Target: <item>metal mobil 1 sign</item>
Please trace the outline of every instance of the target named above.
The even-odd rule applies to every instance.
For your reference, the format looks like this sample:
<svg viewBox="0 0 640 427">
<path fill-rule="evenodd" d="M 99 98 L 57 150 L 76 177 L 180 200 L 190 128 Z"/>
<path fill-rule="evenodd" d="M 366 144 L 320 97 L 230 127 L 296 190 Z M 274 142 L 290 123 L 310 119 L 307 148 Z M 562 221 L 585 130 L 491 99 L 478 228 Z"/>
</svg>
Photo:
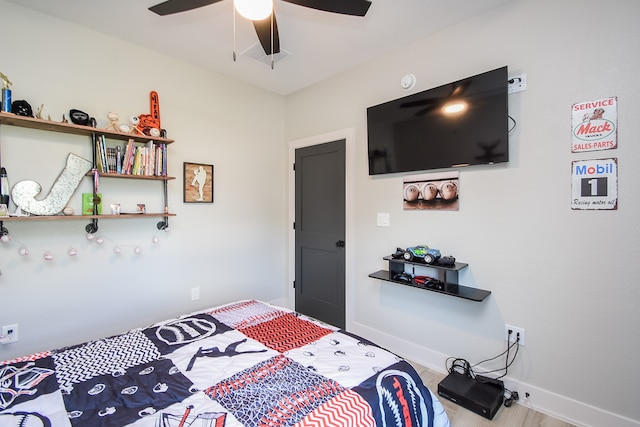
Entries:
<svg viewBox="0 0 640 427">
<path fill-rule="evenodd" d="M 572 209 L 577 210 L 616 210 L 618 202 L 617 194 L 618 190 L 617 174 L 617 158 L 609 158 L 607 159 L 581 160 L 572 162 Z"/>
<path fill-rule="evenodd" d="M 617 148 L 617 97 L 611 97 L 609 98 L 577 103 L 572 106 L 572 143 L 571 152 L 577 152 L 604 150 L 613 149 Z"/>
</svg>

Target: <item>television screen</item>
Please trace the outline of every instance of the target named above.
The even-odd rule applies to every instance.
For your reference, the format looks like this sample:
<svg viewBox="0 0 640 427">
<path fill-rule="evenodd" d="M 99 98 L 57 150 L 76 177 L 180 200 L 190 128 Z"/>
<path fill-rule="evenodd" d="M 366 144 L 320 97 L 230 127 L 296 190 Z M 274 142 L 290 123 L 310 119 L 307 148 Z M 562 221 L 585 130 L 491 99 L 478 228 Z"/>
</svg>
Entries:
<svg viewBox="0 0 640 427">
<path fill-rule="evenodd" d="M 507 66 L 500 68 L 368 108 L 367 116 L 369 175 L 416 171 L 506 162 L 509 158 L 508 141 Z"/>
</svg>

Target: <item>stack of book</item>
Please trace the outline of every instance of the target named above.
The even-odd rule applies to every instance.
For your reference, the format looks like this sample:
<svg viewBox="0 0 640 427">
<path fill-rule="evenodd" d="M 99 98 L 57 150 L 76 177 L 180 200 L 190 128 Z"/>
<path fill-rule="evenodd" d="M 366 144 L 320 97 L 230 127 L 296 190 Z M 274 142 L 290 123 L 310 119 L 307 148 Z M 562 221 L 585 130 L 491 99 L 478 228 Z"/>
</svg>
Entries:
<svg viewBox="0 0 640 427">
<path fill-rule="evenodd" d="M 104 173 L 153 176 L 167 176 L 167 148 L 165 143 L 157 143 L 151 140 L 144 144 L 137 144 L 131 139 L 122 146 L 111 147 L 106 145 L 105 137 L 102 135 L 96 139 L 96 166 L 99 172 Z"/>
</svg>

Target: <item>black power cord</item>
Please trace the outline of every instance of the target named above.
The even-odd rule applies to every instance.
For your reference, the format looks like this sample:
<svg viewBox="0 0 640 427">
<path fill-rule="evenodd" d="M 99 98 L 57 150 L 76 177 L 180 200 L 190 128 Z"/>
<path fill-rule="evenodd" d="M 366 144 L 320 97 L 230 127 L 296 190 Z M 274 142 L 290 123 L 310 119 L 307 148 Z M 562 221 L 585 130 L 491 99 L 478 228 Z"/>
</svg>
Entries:
<svg viewBox="0 0 640 427">
<path fill-rule="evenodd" d="M 512 343 L 510 339 L 510 335 L 512 334 L 512 331 L 509 331 L 509 343 L 506 350 L 498 355 L 494 357 L 483 360 L 473 365 L 471 368 L 473 368 L 482 364 L 496 359 L 506 354 L 505 363 L 505 367 L 483 372 L 483 374 L 500 372 L 504 370 L 503 374 L 495 378 L 496 379 L 502 378 L 507 375 L 508 369 L 515 361 L 517 355 L 519 350 L 519 339 L 520 341 L 519 333 L 517 334 L 516 341 Z M 510 350 L 515 346 L 516 348 L 514 355 L 513 353 L 513 358 L 509 361 L 510 354 L 509 356 Z"/>
<path fill-rule="evenodd" d="M 513 120 L 513 125 L 509 130 L 508 128 L 508 133 L 511 133 L 515 128 L 517 124 L 516 120 L 511 116 L 509 114 L 508 117 L 512 122 Z"/>
<path fill-rule="evenodd" d="M 508 332 L 508 344 L 506 350 L 499 354 L 493 357 L 485 359 L 472 365 L 466 359 L 458 358 L 447 358 L 447 366 L 451 360 L 451 363 L 447 370 L 450 373 L 455 372 L 466 375 L 468 377 L 482 383 L 490 383 L 502 386 L 503 390 L 508 394 L 504 400 L 505 407 L 510 407 L 514 401 L 519 401 L 519 396 L 517 391 L 512 391 L 504 387 L 500 379 L 507 375 L 508 369 L 515 361 L 519 350 L 520 334 L 517 333 L 515 342 L 511 342 L 511 334 L 513 333 L 510 329 Z M 484 363 L 495 360 L 505 355 L 505 367 L 483 372 L 479 376 L 473 369 Z M 486 374 L 497 373 L 504 371 L 502 374 L 494 378 L 486 376 Z M 511 357 L 510 353 L 514 346 L 516 348 Z"/>
</svg>

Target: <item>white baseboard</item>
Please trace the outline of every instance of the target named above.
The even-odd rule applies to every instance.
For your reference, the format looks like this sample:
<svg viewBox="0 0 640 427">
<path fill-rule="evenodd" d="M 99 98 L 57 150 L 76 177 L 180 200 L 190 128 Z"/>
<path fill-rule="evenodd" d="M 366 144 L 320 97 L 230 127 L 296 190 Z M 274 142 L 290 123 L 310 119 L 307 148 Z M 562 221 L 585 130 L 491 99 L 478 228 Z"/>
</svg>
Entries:
<svg viewBox="0 0 640 427">
<path fill-rule="evenodd" d="M 612 426 L 623 427 L 640 427 L 640 422 L 575 400 L 505 376 L 505 385 L 509 390 L 518 391 L 520 396 L 518 403 L 555 418 L 582 427 Z M 385 333 L 356 322 L 351 322 L 347 331 L 357 334 L 393 351 L 400 356 L 408 359 L 437 372 L 446 373 L 446 361 L 449 356 Z M 520 390 L 529 390 L 531 397 L 526 400 Z"/>
<path fill-rule="evenodd" d="M 277 306 L 287 308 L 293 310 L 295 309 L 287 298 L 279 298 L 277 299 L 265 301 L 268 303 Z"/>
</svg>

